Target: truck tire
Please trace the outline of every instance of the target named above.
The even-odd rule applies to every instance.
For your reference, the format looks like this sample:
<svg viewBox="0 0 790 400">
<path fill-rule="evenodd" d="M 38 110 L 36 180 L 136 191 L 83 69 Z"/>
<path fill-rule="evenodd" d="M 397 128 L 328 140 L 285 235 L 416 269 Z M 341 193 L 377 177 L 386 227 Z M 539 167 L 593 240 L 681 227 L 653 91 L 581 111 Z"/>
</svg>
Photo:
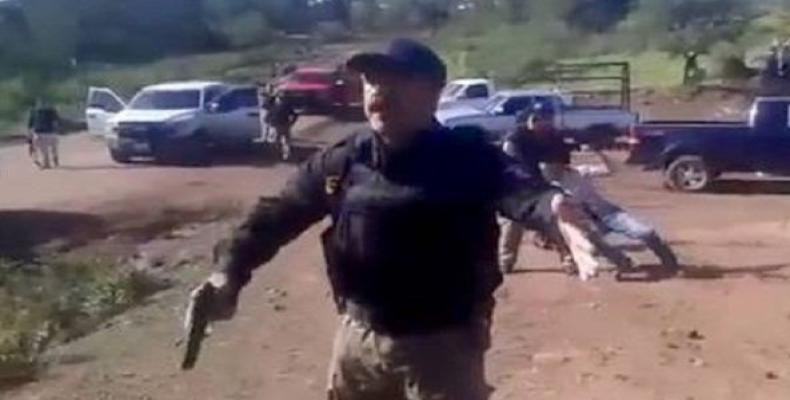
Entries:
<svg viewBox="0 0 790 400">
<path fill-rule="evenodd" d="M 111 158 L 114 162 L 122 164 L 126 164 L 131 162 L 130 156 L 123 152 L 118 150 L 110 149 L 109 148 L 109 153 Z"/>
<path fill-rule="evenodd" d="M 210 164 L 211 160 L 211 156 L 209 144 L 202 133 L 197 133 L 193 136 L 175 141 L 171 140 L 165 140 L 157 142 L 153 149 L 155 162 L 159 164 L 164 165 L 189 166 L 205 166 Z"/>
<path fill-rule="evenodd" d="M 691 155 L 684 155 L 677 158 L 670 162 L 665 170 L 665 186 L 673 190 L 688 192 L 699 192 L 705 190 L 713 180 L 714 176 L 710 168 L 706 164 L 702 157 Z"/>
<path fill-rule="evenodd" d="M 177 155 L 176 153 L 177 147 L 168 141 L 162 140 L 158 140 L 151 143 L 151 148 L 153 157 L 156 164 L 163 165 L 173 165 L 177 164 Z"/>
<path fill-rule="evenodd" d="M 205 134 L 197 133 L 184 144 L 183 163 L 188 166 L 208 166 L 211 162 L 211 149 Z"/>
</svg>

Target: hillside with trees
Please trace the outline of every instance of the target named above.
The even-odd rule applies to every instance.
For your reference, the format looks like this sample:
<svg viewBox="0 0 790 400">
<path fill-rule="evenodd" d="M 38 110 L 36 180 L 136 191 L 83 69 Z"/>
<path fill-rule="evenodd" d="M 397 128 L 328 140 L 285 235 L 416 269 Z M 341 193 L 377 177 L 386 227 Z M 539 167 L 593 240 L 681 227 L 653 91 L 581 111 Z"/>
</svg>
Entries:
<svg viewBox="0 0 790 400">
<path fill-rule="evenodd" d="M 764 53 L 775 38 L 783 39 L 790 31 L 790 2 L 783 0 L 563 0 L 550 1 L 524 0 L 169 0 L 165 2 L 154 0 L 0 0 L 0 120 L 14 120 L 37 94 L 46 94 L 65 104 L 81 98 L 96 69 L 133 68 L 184 55 L 258 51 L 250 62 L 277 59 L 276 51 L 262 49 L 281 44 L 288 35 L 309 35 L 320 43 L 348 40 L 371 34 L 422 32 L 433 34 L 435 44 L 447 58 L 455 75 L 488 74 L 510 84 L 524 83 L 534 67 L 558 60 L 612 56 L 640 61 L 654 69 L 657 62 L 677 70 L 683 54 L 693 51 L 704 55 L 707 77 L 748 78 L 750 57 Z M 646 70 L 647 84 L 660 83 L 669 72 Z M 136 81 L 126 86 L 142 84 Z"/>
</svg>

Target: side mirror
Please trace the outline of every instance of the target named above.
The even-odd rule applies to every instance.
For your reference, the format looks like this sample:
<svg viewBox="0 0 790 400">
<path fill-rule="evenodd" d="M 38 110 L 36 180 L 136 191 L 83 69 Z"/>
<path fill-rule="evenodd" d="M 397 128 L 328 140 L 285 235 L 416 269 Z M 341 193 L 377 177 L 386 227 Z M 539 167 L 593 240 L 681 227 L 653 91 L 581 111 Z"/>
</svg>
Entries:
<svg viewBox="0 0 790 400">
<path fill-rule="evenodd" d="M 219 103 L 215 102 L 212 102 L 207 105 L 207 111 L 211 113 L 217 113 L 220 111 L 220 107 Z"/>
<path fill-rule="evenodd" d="M 494 114 L 497 115 L 504 115 L 505 113 L 505 111 L 503 106 L 499 106 L 494 109 Z"/>
</svg>

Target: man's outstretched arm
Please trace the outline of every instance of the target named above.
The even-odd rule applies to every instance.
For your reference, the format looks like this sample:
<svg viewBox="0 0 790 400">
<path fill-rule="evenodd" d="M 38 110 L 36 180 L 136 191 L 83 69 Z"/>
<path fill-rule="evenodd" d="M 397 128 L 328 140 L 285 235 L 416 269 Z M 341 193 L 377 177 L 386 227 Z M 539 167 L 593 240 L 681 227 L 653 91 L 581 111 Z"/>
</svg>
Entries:
<svg viewBox="0 0 790 400">
<path fill-rule="evenodd" d="M 337 157 L 342 148 L 333 147 L 317 155 L 301 166 L 299 170 L 288 182 L 279 197 L 262 197 L 253 210 L 233 233 L 230 238 L 219 242 L 214 250 L 215 262 L 220 271 L 226 275 L 231 285 L 239 289 L 249 282 L 253 270 L 272 259 L 281 247 L 293 240 L 312 225 L 325 217 L 329 211 L 325 188 L 326 166 L 330 158 Z"/>
</svg>

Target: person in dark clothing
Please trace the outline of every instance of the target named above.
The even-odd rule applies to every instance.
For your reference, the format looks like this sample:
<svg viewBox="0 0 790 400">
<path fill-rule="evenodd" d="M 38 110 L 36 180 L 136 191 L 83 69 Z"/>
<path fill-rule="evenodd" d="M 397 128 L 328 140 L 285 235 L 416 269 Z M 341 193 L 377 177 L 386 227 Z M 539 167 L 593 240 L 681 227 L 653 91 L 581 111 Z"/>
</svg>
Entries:
<svg viewBox="0 0 790 400">
<path fill-rule="evenodd" d="M 282 161 L 286 161 L 290 159 L 291 151 L 291 129 L 298 119 L 298 115 L 289 101 L 281 95 L 276 95 L 267 111 L 267 115 L 266 122 L 275 130 L 276 140 L 280 148 Z"/>
<path fill-rule="evenodd" d="M 40 168 L 47 169 L 59 166 L 58 141 L 57 135 L 61 128 L 61 121 L 56 109 L 43 100 L 38 98 L 35 105 L 30 111 L 28 119 L 28 139 L 32 145 L 33 151 L 34 161 Z"/>
<path fill-rule="evenodd" d="M 519 116 L 518 121 L 526 120 L 526 124 L 518 123 L 519 129 L 508 136 L 503 147 L 504 151 L 521 162 L 534 173 L 542 173 L 545 179 L 558 184 L 573 197 L 573 201 L 580 204 L 597 229 L 588 233 L 585 239 L 593 245 L 593 249 L 616 265 L 619 273 L 631 270 L 634 263 L 629 257 L 606 241 L 604 235 L 615 232 L 643 242 L 655 253 L 670 272 L 675 273 L 679 270 L 677 258 L 653 228 L 599 194 L 580 172 L 571 167 L 571 147 L 565 143 L 561 135 L 554 128 L 554 114 L 549 111 L 539 109 L 529 112 L 528 117 Z M 511 272 L 518 256 L 518 251 L 524 230 L 518 224 L 511 221 L 505 221 L 500 249 L 500 265 L 504 272 Z M 548 237 L 544 237 L 543 241 L 558 250 L 568 272 L 576 272 L 577 268 L 573 265 L 568 248 L 562 236 L 551 230 L 544 230 L 535 234 L 554 233 Z M 602 158 L 610 169 L 605 155 L 599 154 Z"/>
<path fill-rule="evenodd" d="M 571 147 L 565 143 L 563 137 L 554 128 L 555 113 L 547 108 L 536 106 L 520 113 L 517 117 L 517 128 L 506 136 L 503 145 L 503 151 L 509 156 L 516 160 L 533 175 L 542 176 L 549 180 L 558 180 L 561 169 L 556 166 L 571 164 Z M 503 273 L 512 273 L 518 260 L 519 251 L 525 229 L 516 221 L 505 219 L 502 224 L 502 233 L 499 246 L 499 264 Z M 561 262 L 565 270 L 571 272 L 575 270 L 570 254 L 559 239 L 559 232 L 552 230 L 536 231 L 536 242 L 553 242 L 560 254 Z M 556 238 L 550 241 L 547 235 Z"/>
<path fill-rule="evenodd" d="M 326 217 L 331 217 L 331 225 L 321 236 L 335 302 L 342 317 L 330 363 L 329 400 L 426 399 L 483 400 L 490 392 L 484 377 L 484 354 L 488 346 L 493 293 L 503 280 L 496 263 L 498 229 L 496 211 L 533 229 L 541 229 L 556 218 L 573 224 L 580 212 L 560 191 L 487 143 L 484 132 L 474 128 L 444 128 L 434 118 L 440 92 L 446 81 L 446 66 L 431 49 L 411 39 L 396 39 L 382 52 L 357 54 L 348 60 L 349 69 L 361 73 L 364 84 L 364 105 L 370 126 L 312 157 L 294 174 L 278 198 L 263 198 L 230 239 L 221 241 L 214 250 L 217 270 L 204 284 L 217 290 L 210 318 L 216 320 L 232 318 L 242 289 L 249 283 L 254 269 L 272 259 L 280 248 Z M 193 292 L 190 310 L 197 292 Z"/>
<path fill-rule="evenodd" d="M 683 85 L 687 85 L 698 82 L 698 77 L 700 73 L 700 69 L 698 60 L 699 54 L 694 51 L 690 51 L 684 54 L 685 61 L 684 68 Z"/>
</svg>

